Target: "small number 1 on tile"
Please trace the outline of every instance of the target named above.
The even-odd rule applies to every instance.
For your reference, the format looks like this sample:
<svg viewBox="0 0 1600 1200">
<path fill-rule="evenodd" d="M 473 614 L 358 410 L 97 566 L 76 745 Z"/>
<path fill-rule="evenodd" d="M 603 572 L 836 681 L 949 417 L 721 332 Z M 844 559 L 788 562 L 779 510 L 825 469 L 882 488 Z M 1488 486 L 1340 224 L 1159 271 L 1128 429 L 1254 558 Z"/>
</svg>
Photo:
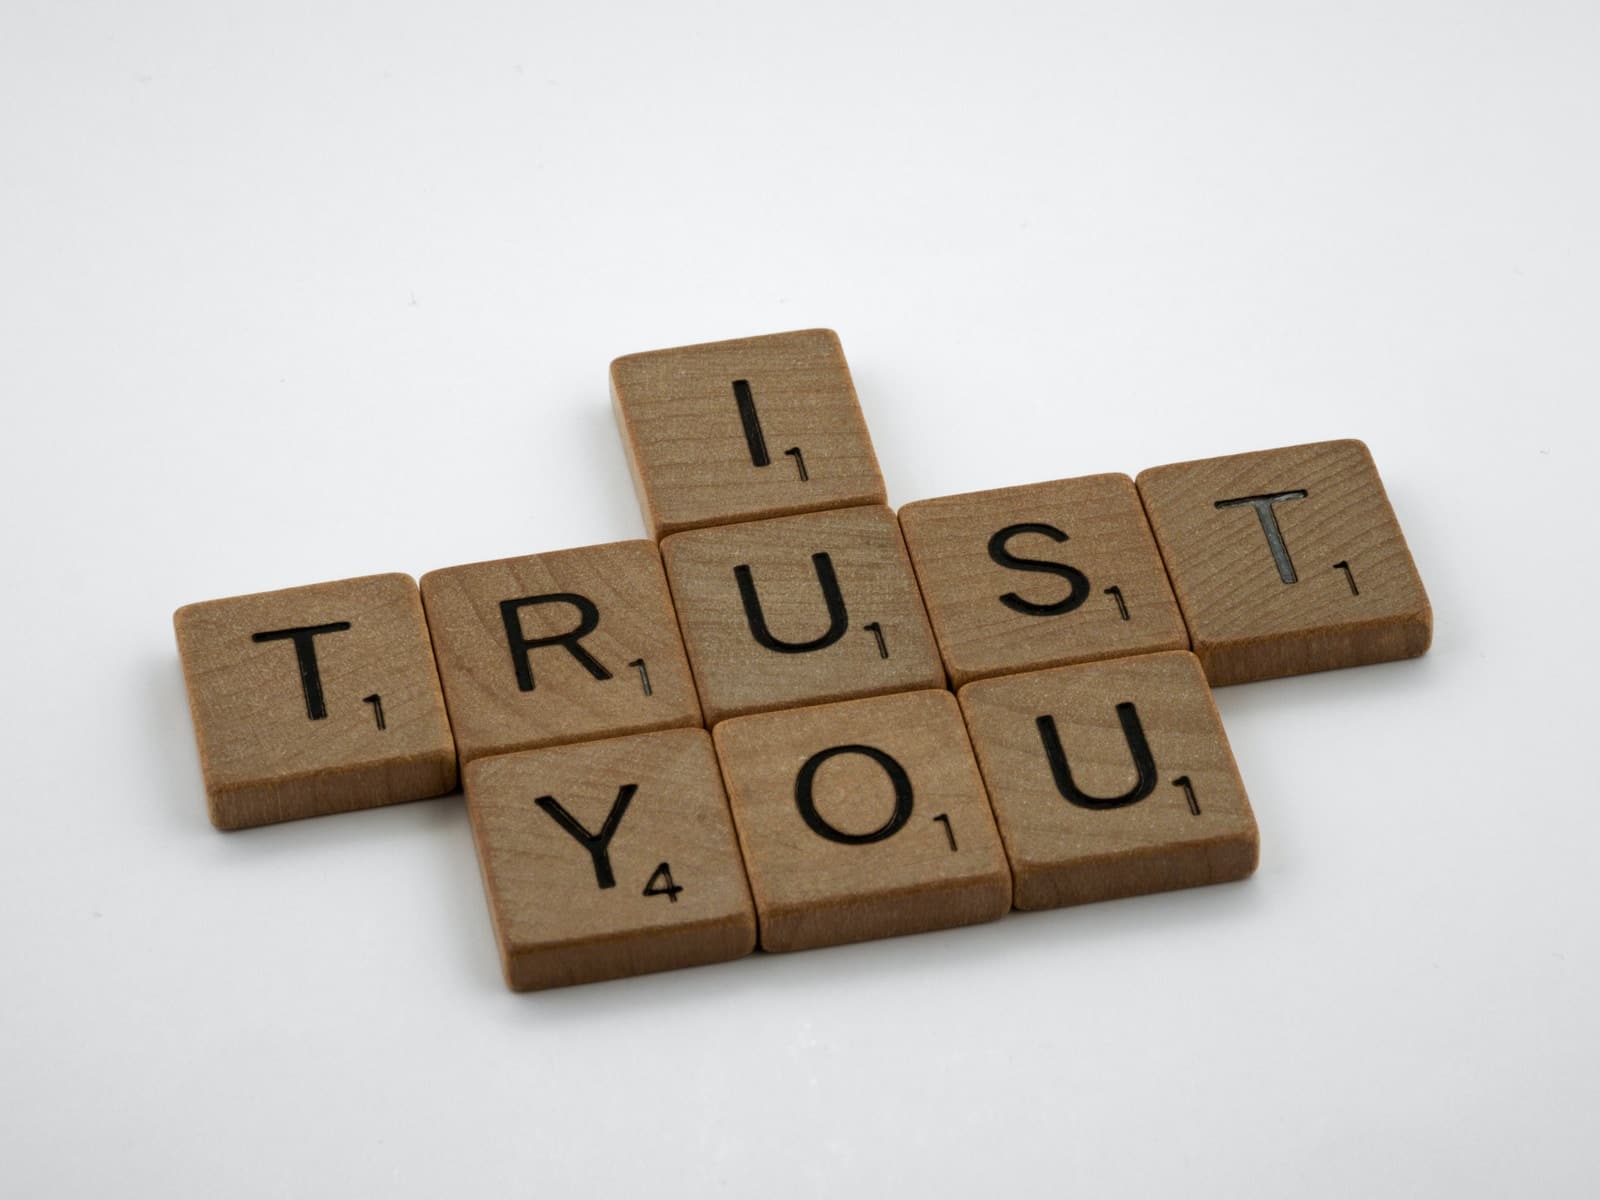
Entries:
<svg viewBox="0 0 1600 1200">
<path fill-rule="evenodd" d="M 379 731 L 386 730 L 386 724 L 380 694 L 372 694 L 363 698 L 363 702 L 373 706 L 376 726 Z"/>
<path fill-rule="evenodd" d="M 1334 569 L 1343 571 L 1352 595 L 1359 596 L 1359 589 L 1354 578 L 1353 572 L 1348 561 L 1341 561 L 1334 564 Z"/>
<path fill-rule="evenodd" d="M 1173 786 L 1181 788 L 1185 794 L 1188 808 L 1192 815 L 1197 816 L 1201 815 L 1199 803 L 1191 781 L 1188 776 L 1180 776 L 1172 781 Z"/>
<path fill-rule="evenodd" d="M 943 824 L 950 849 L 953 853 L 958 849 L 952 826 L 947 814 L 942 813 L 934 816 L 932 820 Z"/>
<path fill-rule="evenodd" d="M 889 655 L 880 623 L 873 622 L 865 625 L 864 629 L 873 634 L 876 640 L 879 654 L 881 659 L 887 659 Z"/>
<path fill-rule="evenodd" d="M 640 678 L 643 694 L 648 697 L 652 695 L 652 689 L 644 659 L 636 659 L 627 664 L 638 671 Z"/>
</svg>

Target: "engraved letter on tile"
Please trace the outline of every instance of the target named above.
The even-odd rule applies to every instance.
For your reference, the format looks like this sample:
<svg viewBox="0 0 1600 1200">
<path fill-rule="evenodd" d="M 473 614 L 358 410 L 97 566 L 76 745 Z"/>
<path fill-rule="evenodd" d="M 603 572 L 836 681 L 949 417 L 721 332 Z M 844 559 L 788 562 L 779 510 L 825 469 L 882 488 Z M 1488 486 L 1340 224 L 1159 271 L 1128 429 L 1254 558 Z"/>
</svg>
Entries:
<svg viewBox="0 0 1600 1200">
<path fill-rule="evenodd" d="M 1072 566 L 1047 560 L 1025 558 L 1012 554 L 1007 545 L 1014 536 L 1027 533 L 1043 535 L 1058 543 L 1068 541 L 1068 534 L 1047 523 L 1027 522 L 1006 526 L 995 533 L 988 542 L 988 556 L 998 565 L 1011 569 L 1054 574 L 1067 581 L 1070 589 L 1066 595 L 1055 601 L 1044 603 L 1030 601 L 1011 591 L 998 597 L 1000 602 L 1015 611 L 1029 615 L 1046 616 L 1071 612 L 1083 604 L 1090 592 L 1089 580 L 1083 572 Z"/>
<path fill-rule="evenodd" d="M 1075 782 L 1053 717 L 1046 715 L 1036 717 L 1036 724 L 1056 786 L 1062 797 L 1075 806 L 1097 811 L 1122 808 L 1142 801 L 1153 792 L 1157 781 L 1157 769 L 1134 703 L 1124 702 L 1116 705 L 1116 712 L 1137 773 L 1136 783 L 1122 795 L 1113 797 L 1092 797 L 1083 792 Z"/>
<path fill-rule="evenodd" d="M 322 625 L 290 628 L 253 633 L 252 640 L 257 643 L 288 639 L 292 640 L 301 677 L 302 688 L 309 720 L 321 720 L 327 716 L 314 640 L 317 635 L 350 630 L 350 622 L 335 622 Z"/>
<path fill-rule="evenodd" d="M 1274 511 L 1274 504 L 1307 498 L 1307 491 L 1300 490 L 1275 494 L 1244 497 L 1215 501 L 1215 508 L 1220 509 L 1248 506 L 1254 509 L 1270 549 L 1281 580 L 1286 584 L 1294 584 L 1299 580 Z"/>
<path fill-rule="evenodd" d="M 827 840 L 847 845 L 866 845 L 886 840 L 900 830 L 910 819 L 913 809 L 913 791 L 910 779 L 903 766 L 891 755 L 875 747 L 857 744 L 835 746 L 818 752 L 807 759 L 797 775 L 795 787 L 796 804 L 803 819 L 811 830 Z M 822 817 L 815 806 L 814 795 L 815 777 L 820 767 L 832 758 L 845 754 L 854 754 L 868 757 L 881 767 L 891 783 L 894 795 L 894 809 L 889 818 L 878 829 L 862 834 L 854 834 L 841 831 Z"/>
<path fill-rule="evenodd" d="M 615 887 L 615 880 L 609 857 L 609 846 L 637 790 L 637 784 L 630 783 L 621 786 L 599 833 L 593 835 L 552 796 L 541 796 L 534 802 L 565 831 L 588 851 L 592 857 L 597 885 L 601 890 Z"/>
<path fill-rule="evenodd" d="M 828 627 L 823 634 L 808 641 L 789 641 L 776 637 L 769 629 L 749 564 L 740 564 L 733 569 L 750 632 L 757 642 L 766 649 L 779 653 L 798 654 L 823 649 L 839 641 L 848 628 L 848 616 L 844 600 L 830 556 L 823 551 L 812 555 L 812 562 L 821 590 L 829 621 Z"/>
<path fill-rule="evenodd" d="M 611 672 L 583 647 L 581 639 L 593 632 L 599 624 L 600 616 L 597 606 L 588 598 L 578 593 L 552 593 L 502 601 L 500 607 L 513 663 L 520 690 L 526 693 L 535 689 L 529 653 L 539 647 L 561 645 L 598 681 L 612 678 Z M 550 604 L 567 604 L 577 608 L 580 619 L 578 625 L 568 632 L 530 639 L 524 632 L 521 612 L 523 608 Z"/>
</svg>

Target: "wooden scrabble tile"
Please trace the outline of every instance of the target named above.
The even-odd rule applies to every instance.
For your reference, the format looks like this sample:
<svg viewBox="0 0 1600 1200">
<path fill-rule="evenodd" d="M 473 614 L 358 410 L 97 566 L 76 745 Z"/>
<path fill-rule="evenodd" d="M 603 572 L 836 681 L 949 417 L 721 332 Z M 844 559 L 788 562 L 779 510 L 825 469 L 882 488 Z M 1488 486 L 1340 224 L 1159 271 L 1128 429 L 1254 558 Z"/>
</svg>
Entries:
<svg viewBox="0 0 1600 1200">
<path fill-rule="evenodd" d="M 233 829 L 430 797 L 451 791 L 456 785 L 456 757 L 416 583 L 407 575 L 390 573 L 194 604 L 176 610 L 174 625 L 194 723 L 211 819 L 218 828 Z"/>
<path fill-rule="evenodd" d="M 769 951 L 797 950 L 995 920 L 1009 910 L 1012 880 L 955 699 L 946 691 L 925 691 L 738 718 L 716 726 L 714 736 L 757 909 L 762 947 Z"/>
<path fill-rule="evenodd" d="M 1239 879 L 1255 871 L 1259 832 L 1199 660 L 1187 652 L 1168 652 L 978 681 L 962 689 L 960 699 L 1013 874 L 1016 908 L 1041 909 Z"/>
<path fill-rule="evenodd" d="M 1311 444 L 1156 467 L 1140 473 L 1137 483 L 1197 653 L 1215 686 L 1418 656 L 1431 644 L 1433 612 L 1367 446 L 1356 440 Z"/>
<path fill-rule="evenodd" d="M 479 759 L 464 768 L 466 797 L 506 981 L 515 991 L 556 987 L 734 959 L 752 952 L 756 939 L 755 916 L 711 740 L 703 729 L 658 732 Z"/>
<path fill-rule="evenodd" d="M 831 508 L 886 503 L 884 484 L 838 337 L 832 330 L 816 329 L 635 354 L 614 360 L 610 372 L 615 411 L 648 528 L 657 538 L 686 529 Z"/>
<path fill-rule="evenodd" d="M 1123 474 L 1106 474 L 918 501 L 901 508 L 899 518 L 945 666 L 954 687 L 987 676 L 1104 658 L 1188 648 L 1188 636 L 1132 480 Z"/>
<path fill-rule="evenodd" d="M 656 546 L 650 541 L 636 540 L 447 568 L 423 575 L 421 590 L 461 761 L 542 746 L 700 724 L 700 710 Z"/>
<path fill-rule="evenodd" d="M 875 694 L 943 686 L 945 676 L 895 517 L 887 507 L 877 506 L 802 515 L 683 533 L 665 539 L 661 549 L 708 725 L 739 714 Z"/>
</svg>

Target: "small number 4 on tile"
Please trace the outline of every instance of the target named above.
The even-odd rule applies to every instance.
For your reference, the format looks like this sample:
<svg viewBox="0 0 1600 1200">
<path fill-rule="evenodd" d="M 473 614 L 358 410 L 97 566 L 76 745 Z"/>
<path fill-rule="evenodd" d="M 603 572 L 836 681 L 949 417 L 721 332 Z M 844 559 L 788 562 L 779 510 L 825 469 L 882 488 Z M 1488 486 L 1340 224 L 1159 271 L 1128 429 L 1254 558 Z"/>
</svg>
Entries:
<svg viewBox="0 0 1600 1200">
<path fill-rule="evenodd" d="M 478 759 L 464 769 L 467 803 L 506 981 L 516 991 L 576 984 L 739 958 L 755 948 L 755 916 L 710 738 L 703 730 L 672 730 Z"/>
</svg>

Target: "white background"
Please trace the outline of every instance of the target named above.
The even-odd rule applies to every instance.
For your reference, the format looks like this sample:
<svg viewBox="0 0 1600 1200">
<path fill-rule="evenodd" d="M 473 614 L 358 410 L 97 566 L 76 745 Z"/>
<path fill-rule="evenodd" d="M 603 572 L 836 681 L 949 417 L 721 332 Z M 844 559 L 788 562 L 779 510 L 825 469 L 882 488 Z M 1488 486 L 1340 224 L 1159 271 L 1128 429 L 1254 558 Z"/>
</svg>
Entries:
<svg viewBox="0 0 1600 1200">
<path fill-rule="evenodd" d="M 9 1196 L 932 1195 L 1592 1196 L 1600 1166 L 1600 927 L 1594 532 L 1600 10 L 1593 3 L 1087 4 L 86 4 L 7 0 L 0 15 L 0 363 L 6 786 L 0 848 L 0 1190 Z M 994 925 L 522 997 L 503 989 L 460 797 L 225 836 L 209 828 L 169 619 L 180 603 L 365 573 L 407 571 L 642 535 L 606 392 L 606 363 L 623 352 L 820 324 L 841 331 L 894 502 L 1331 437 L 1364 437 L 1375 453 L 1437 612 L 1436 646 L 1424 660 L 1225 690 L 1218 699 L 1262 828 L 1262 870 L 1248 883 L 1007 919 Z"/>
</svg>

